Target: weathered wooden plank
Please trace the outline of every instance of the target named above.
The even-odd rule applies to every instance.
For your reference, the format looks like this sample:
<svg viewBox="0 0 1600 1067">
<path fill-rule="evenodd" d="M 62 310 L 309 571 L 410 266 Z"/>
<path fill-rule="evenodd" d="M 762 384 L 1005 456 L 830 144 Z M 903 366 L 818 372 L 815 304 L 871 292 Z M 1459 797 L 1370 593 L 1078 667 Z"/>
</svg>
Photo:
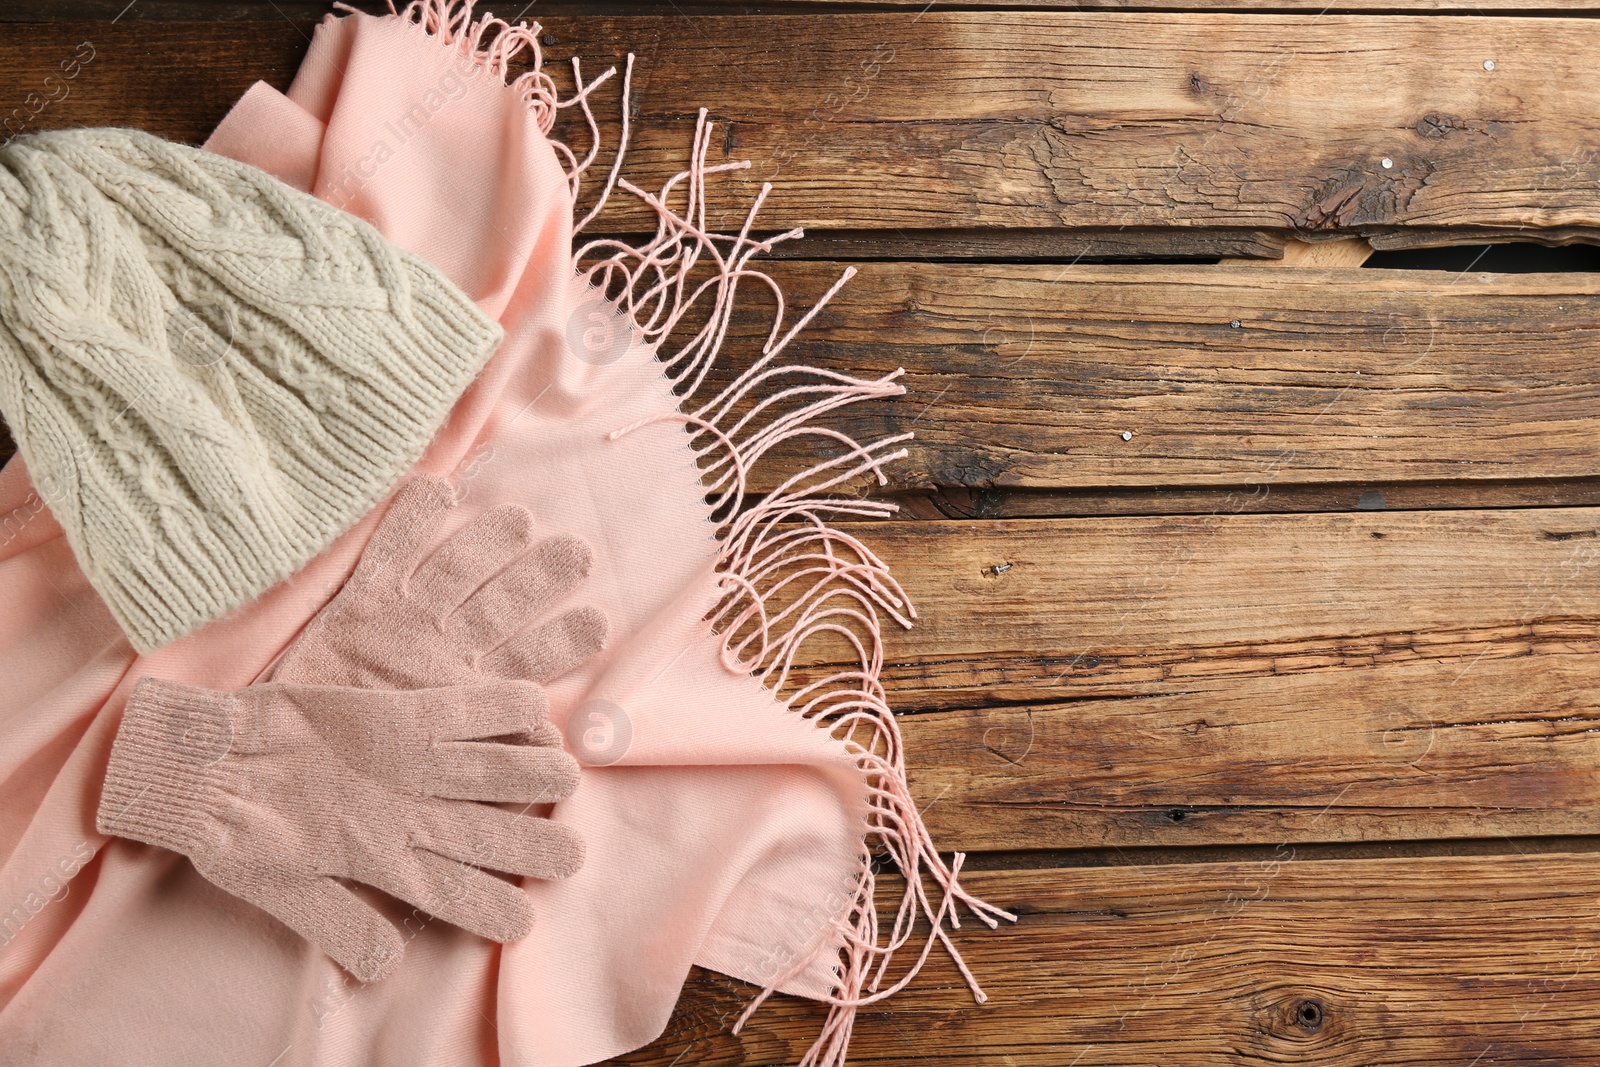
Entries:
<svg viewBox="0 0 1600 1067">
<path fill-rule="evenodd" d="M 258 77 L 281 89 L 288 87 L 323 5 L 284 5 L 271 19 L 248 21 L 248 13 L 222 4 L 215 18 L 242 16 L 246 22 L 226 21 L 140 23 L 140 13 L 160 20 L 163 8 L 147 8 L 142 0 L 122 20 L 84 23 L 45 22 L 9 25 L 0 42 L 0 135 L 77 125 L 135 125 L 183 142 L 200 143 L 247 86 Z M 812 242 L 782 246 L 779 255 L 879 258 L 1010 258 L 1099 260 L 1150 256 L 1184 259 L 1230 256 L 1273 258 L 1280 254 L 1282 236 L 1228 226 L 1180 229 L 1157 226 L 1010 229 L 999 233 L 975 229 L 958 219 L 948 229 L 920 229 L 913 238 L 878 224 L 862 229 L 820 233 Z M 584 141 L 588 137 L 581 116 L 567 111 L 557 135 Z M 651 28 L 671 19 L 634 19 L 642 48 L 653 39 Z M 86 42 L 92 58 L 67 79 L 62 74 Z M 646 220 L 639 213 L 622 212 L 607 221 L 641 226 Z M 607 112 L 605 135 L 614 145 L 617 131 Z M 671 139 L 679 137 L 681 123 L 672 123 Z M 94 8 L 106 20 L 115 16 Z"/>
<path fill-rule="evenodd" d="M 964 926 L 957 941 L 991 999 L 975 1008 L 954 968 L 936 952 L 922 981 L 860 1014 L 851 1048 L 851 1063 L 1111 1067 L 1205 1067 L 1248 1062 L 1360 1067 L 1376 1064 L 1514 1064 L 1531 1066 L 1600 1064 L 1600 968 L 1600 860 L 1592 855 L 1333 861 L 1301 860 L 1290 847 L 1259 862 L 971 873 L 966 880 L 982 897 L 1021 912 L 1021 922 L 992 931 Z M 823 1012 L 811 1003 L 778 997 L 761 1008 L 737 1039 L 726 1032 L 752 990 L 697 970 L 664 1037 L 618 1062 L 640 1065 L 686 1062 L 709 1065 L 793 1063 L 815 1035 Z"/>
<path fill-rule="evenodd" d="M 1351 482 L 1587 477 L 1600 432 L 1588 417 L 1600 389 L 1591 348 L 1600 316 L 1589 275 L 1455 275 L 1397 270 L 1314 270 L 1243 273 L 1229 267 L 1013 266 L 994 264 L 861 264 L 861 272 L 794 347 L 797 358 L 846 371 L 881 373 L 906 365 L 907 397 L 851 408 L 833 423 L 862 438 L 914 429 L 911 457 L 890 474 L 898 488 L 1089 488 L 1093 486 L 1270 485 Z M 787 264 L 782 273 L 798 293 L 821 290 L 838 267 Z M 762 325 L 755 314 L 742 321 L 742 345 L 753 341 Z"/>
<path fill-rule="evenodd" d="M 1256 495 L 1289 485 L 1580 478 L 1595 474 L 1600 426 L 1591 416 L 1600 400 L 1595 338 L 1600 335 L 1600 301 L 1590 274 L 1503 274 L 1301 268 L 1275 270 L 1214 266 L 867 263 L 791 348 L 794 358 L 840 371 L 877 375 L 904 366 L 907 396 L 845 409 L 830 423 L 863 439 L 912 430 L 911 456 L 889 472 L 895 488 L 1061 488 L 1251 486 Z M 773 269 L 797 297 L 821 292 L 840 271 L 839 265 L 785 263 Z M 768 325 L 758 299 L 736 323 L 731 361 L 758 347 Z M 817 442 L 800 437 L 771 471 L 793 469 Z"/>
<path fill-rule="evenodd" d="M 1051 10 L 1262 11 L 1306 11 L 1315 14 L 1329 10 L 1388 13 L 1403 12 L 1574 13 L 1598 9 L 1597 0 L 1342 0 L 1333 6 L 1322 0 L 998 0 L 984 0 L 980 7 Z M 249 20 L 266 21 L 320 17 L 330 6 L 325 0 L 12 0 L 0 9 L 0 22 Z M 840 8 L 897 10 L 913 15 L 929 5 L 927 0 L 788 0 L 775 4 L 753 4 L 745 0 L 677 0 L 669 10 L 672 15 L 805 13 Z M 542 0 L 525 14 L 543 19 L 553 12 L 565 15 L 660 14 L 661 7 L 646 0 L 600 3 L 593 0 Z M 504 0 L 497 4 L 479 4 L 479 8 L 512 19 L 526 5 L 520 0 Z M 349 5 L 374 14 L 388 10 L 383 0 L 355 0 Z M 940 4 L 947 11 L 964 5 Z"/>
<path fill-rule="evenodd" d="M 1510 480 L 1501 482 L 1371 483 L 1213 487 L 1126 487 L 1090 490 L 1030 490 L 945 488 L 884 494 L 899 505 L 898 519 L 1021 518 L 1060 518 L 1120 515 L 1205 515 L 1223 513 L 1453 509 L 1521 507 L 1600 506 L 1600 478 L 1592 478 Z"/>
<path fill-rule="evenodd" d="M 314 21 L 332 6 L 319 0 L 10 0 L 0 11 L 0 22 L 31 23 L 177 21 L 197 22 L 235 20 L 280 21 L 286 18 Z M 375 13 L 386 9 L 385 4 L 357 1 L 352 5 Z"/>
<path fill-rule="evenodd" d="M 904 720 L 915 790 L 942 842 L 957 849 L 1029 849 L 1577 834 L 1590 831 L 1600 791 L 1593 769 L 1600 757 L 1600 619 L 1595 611 L 1600 510 L 1527 511 L 1363 514 L 881 524 L 865 535 L 896 570 L 922 613 L 916 629 L 890 635 L 885 679 L 899 708 L 960 708 Z"/>
<path fill-rule="evenodd" d="M 961 259 L 1003 261 L 1104 262 L 1130 259 L 1176 261 L 1213 260 L 1228 256 L 1274 264 L 1281 259 L 1286 239 L 1280 234 L 1245 229 L 1156 227 L 1049 229 L 1012 229 L 811 230 L 805 239 L 777 244 L 770 254 L 775 259 L 895 259 L 925 262 L 935 259 Z"/>
<path fill-rule="evenodd" d="M 1554 247 L 1578 243 L 1594 243 L 1593 230 L 1588 225 L 1531 227 L 1518 225 L 1510 227 L 1444 226 L 1420 226 L 1374 234 L 1369 239 L 1374 248 L 1384 250 L 1511 242 L 1539 244 Z"/>
<path fill-rule="evenodd" d="M 1422 16 L 944 12 L 934 9 L 914 18 L 886 13 L 807 17 L 549 20 L 552 58 L 581 54 L 589 65 L 615 56 L 628 41 L 641 53 L 634 163 L 657 180 L 681 163 L 687 123 L 702 104 L 727 123 L 712 158 L 751 158 L 746 190 L 769 178 L 781 183 L 771 214 L 818 228 L 1229 226 L 1294 231 L 1378 234 L 1410 226 L 1571 227 L 1592 232 L 1599 221 L 1588 191 L 1600 175 L 1599 138 L 1585 118 L 1600 102 L 1586 73 L 1600 30 L 1591 20 Z M 716 222 L 735 225 L 741 209 L 730 203 L 714 213 Z"/>
<path fill-rule="evenodd" d="M 1553 629 L 1520 656 L 1438 661 L 1421 651 L 1375 653 L 1370 662 L 1333 667 L 1308 655 L 1281 675 L 1207 676 L 1163 696 L 1003 707 L 908 716 L 902 719 L 914 791 L 943 849 L 1016 850 L 1574 835 L 1593 833 L 1600 802 L 1600 646 L 1592 626 L 1561 639 Z"/>
<path fill-rule="evenodd" d="M 306 50 L 311 23 L 281 21 L 243 24 L 215 23 L 130 22 L 8 25 L 0 37 L 0 139 L 35 130 L 94 125 L 133 126 L 186 143 L 201 143 L 229 108 L 258 79 L 286 89 Z"/>
<path fill-rule="evenodd" d="M 1574 508 L 1279 515 L 1234 514 L 1053 520 L 972 520 L 864 524 L 856 530 L 894 568 L 921 614 L 913 630 L 888 634 L 885 680 L 900 708 L 943 708 L 1212 691 L 1217 686 L 1308 673 L 1352 679 L 1371 666 L 1417 662 L 1455 665 L 1467 686 L 1485 662 L 1518 656 L 1559 657 L 1590 654 L 1600 631 L 1600 509 Z M 820 663 L 831 657 L 819 646 L 811 658 Z"/>
<path fill-rule="evenodd" d="M 1315 14 L 1354 12 L 1385 14 L 1411 12 L 1532 12 L 1569 13 L 1595 10 L 1595 0 L 1337 0 L 1331 3 L 1326 0 L 1217 0 L 1213 4 L 1200 0 L 982 0 L 982 7 L 1044 10 L 1101 11 L 1160 11 L 1189 10 L 1208 13 L 1265 11 L 1272 12 L 1294 11 Z M 928 6 L 928 0 L 872 0 L 872 7 L 897 8 L 914 13 Z M 859 0 L 804 0 L 805 5 L 821 8 L 846 6 L 861 7 Z M 729 0 L 728 7 L 739 7 L 738 0 Z M 960 9 L 963 5 L 950 4 L 949 8 Z"/>
<path fill-rule="evenodd" d="M 591 68 L 630 47 L 641 53 L 632 172 L 642 183 L 662 179 L 683 163 L 692 115 L 703 104 L 727 124 L 712 156 L 755 160 L 753 169 L 730 183 L 751 193 L 764 178 L 781 182 L 770 217 L 825 230 L 1209 228 L 1383 235 L 1414 227 L 1470 226 L 1513 232 L 1556 226 L 1568 234 L 1594 233 L 1598 220 L 1588 191 L 1600 175 L 1600 136 L 1587 120 L 1600 101 L 1586 72 L 1600 26 L 1584 19 L 1500 17 L 934 11 L 921 14 L 549 18 L 550 60 L 582 54 Z M 81 31 L 100 43 L 100 79 L 78 78 L 78 105 L 53 107 L 30 123 L 136 122 L 165 135 L 197 141 L 248 81 L 244 69 L 282 84 L 304 46 L 304 22 L 286 19 L 217 24 L 118 21 Z M 13 94 L 0 111 L 9 114 L 42 85 L 74 23 L 11 25 L 0 45 L 0 71 Z M 731 195 L 714 204 L 713 222 L 736 226 L 743 209 Z"/>
<path fill-rule="evenodd" d="M 931 712 L 903 719 L 915 791 L 927 817 L 946 847 L 1011 850 L 1580 834 L 1590 832 L 1600 800 L 1600 701 L 1594 697 L 1600 677 L 1600 510 L 1524 510 L 1493 512 L 1384 512 L 1286 516 L 1233 515 L 1053 521 L 885 523 L 860 531 L 897 572 L 921 614 L 914 630 L 890 634 L 884 679 L 898 708 Z M 833 669 L 829 647 L 819 642 L 801 679 Z"/>
</svg>

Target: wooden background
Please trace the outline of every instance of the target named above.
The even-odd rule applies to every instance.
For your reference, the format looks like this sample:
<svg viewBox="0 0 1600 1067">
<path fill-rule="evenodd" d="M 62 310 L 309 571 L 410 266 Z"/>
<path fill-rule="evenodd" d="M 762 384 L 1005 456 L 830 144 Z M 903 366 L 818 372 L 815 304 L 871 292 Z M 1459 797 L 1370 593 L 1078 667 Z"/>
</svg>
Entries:
<svg viewBox="0 0 1600 1067">
<path fill-rule="evenodd" d="M 923 614 L 916 630 L 891 636 L 887 682 L 903 717 L 915 790 L 941 847 L 967 849 L 971 886 L 1022 919 L 994 933 L 967 923 L 958 941 L 992 1000 L 975 1008 L 948 961 L 858 1022 L 854 1062 L 1013 1065 L 1562 1065 L 1600 1063 L 1600 500 L 1600 261 L 1587 243 L 1600 239 L 1600 1 L 1346 0 L 1330 10 L 1315 0 L 1006 0 L 981 6 L 814 3 L 538 4 L 552 63 L 580 54 L 588 71 L 636 50 L 634 179 L 648 185 L 681 167 L 697 106 L 723 124 L 712 155 L 755 161 L 718 199 L 729 222 L 761 179 L 778 182 L 767 221 L 811 230 L 774 271 L 804 304 L 851 261 L 862 271 L 801 342 L 806 360 L 864 373 L 906 367 L 907 397 L 856 409 L 841 423 L 859 434 L 915 429 L 914 454 L 893 473 L 904 516 L 862 532 L 893 562 Z M 118 123 L 197 143 L 255 78 L 286 88 L 323 5 L 292 0 L 14 0 L 0 9 L 0 110 L 29 129 Z M 725 1032 L 751 989 L 697 971 L 666 1034 L 629 1064 L 793 1064 L 822 1019 L 815 1005 L 777 998 L 736 1039 Z M 94 52 L 63 93 L 44 82 L 82 41 Z"/>
</svg>

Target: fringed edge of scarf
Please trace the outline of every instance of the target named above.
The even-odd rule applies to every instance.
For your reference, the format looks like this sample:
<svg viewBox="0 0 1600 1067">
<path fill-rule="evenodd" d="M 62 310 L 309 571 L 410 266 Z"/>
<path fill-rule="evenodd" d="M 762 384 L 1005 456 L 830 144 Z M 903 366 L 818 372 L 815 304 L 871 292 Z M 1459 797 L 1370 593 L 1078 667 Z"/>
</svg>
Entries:
<svg viewBox="0 0 1600 1067">
<path fill-rule="evenodd" d="M 873 380 L 779 359 L 790 343 L 857 271 L 851 266 L 786 330 L 783 290 L 771 276 L 749 265 L 752 258 L 804 233 L 800 228 L 759 240 L 750 233 L 772 185 L 764 182 L 737 234 L 714 233 L 706 226 L 706 178 L 751 166 L 749 161 L 707 164 L 712 128 L 705 109 L 699 111 L 688 166 L 653 194 L 620 176 L 629 135 L 629 106 L 634 56 L 629 53 L 623 77 L 621 134 L 615 156 L 594 206 L 573 224 L 575 236 L 597 217 L 618 188 L 653 210 L 657 233 L 635 246 L 612 238 L 584 242 L 573 255 L 588 283 L 604 291 L 655 350 L 675 390 L 719 530 L 719 570 L 724 596 L 711 617 L 728 669 L 753 675 L 777 693 L 786 691 L 800 648 L 813 637 L 834 633 L 859 661 L 850 668 L 804 683 L 782 697 L 789 708 L 844 742 L 868 782 L 869 810 L 852 901 L 839 918 L 827 946 L 842 944 L 827 1021 L 800 1067 L 843 1066 L 857 1011 L 905 988 L 918 974 L 936 942 L 944 946 L 980 1004 L 988 1000 L 947 933 L 960 925 L 957 904 L 991 928 L 1016 916 L 970 895 L 958 881 L 965 854 L 955 852 L 948 864 L 937 851 L 908 787 L 900 732 L 880 678 L 883 662 L 881 616 L 909 629 L 916 611 L 885 563 L 863 542 L 829 520 L 887 518 L 898 509 L 892 502 L 866 500 L 838 491 L 865 475 L 887 485 L 883 464 L 905 457 L 909 432 L 862 443 L 816 421 L 831 411 L 862 401 L 904 395 L 903 368 Z M 588 96 L 615 73 L 614 68 L 585 83 L 577 57 L 572 60 L 576 91 L 565 101 L 541 66 L 540 25 L 473 15 L 474 0 L 415 0 L 399 11 L 389 9 L 501 79 L 524 101 L 542 131 L 549 135 L 560 109 L 579 106 L 593 142 L 583 157 L 551 138 L 566 167 L 575 205 L 585 173 L 598 157 L 600 136 Z M 760 358 L 707 400 L 702 392 L 728 333 L 740 281 L 766 288 L 776 304 Z M 752 500 L 750 473 L 776 446 L 804 436 L 840 450 Z M 887 936 L 882 934 L 875 898 L 874 842 L 882 847 L 904 878 L 906 887 Z M 917 960 L 903 976 L 884 987 L 890 959 L 912 939 L 919 915 L 929 926 Z M 733 1025 L 734 1034 L 771 994 L 815 960 L 802 952 L 761 990 Z M 698 307 L 705 320 L 669 354 L 663 351 Z M 526 50 L 530 68 L 512 79 L 512 63 Z M 940 888 L 937 902 L 924 885 L 924 874 Z M 637 423 L 612 431 L 617 438 L 645 424 Z"/>
</svg>

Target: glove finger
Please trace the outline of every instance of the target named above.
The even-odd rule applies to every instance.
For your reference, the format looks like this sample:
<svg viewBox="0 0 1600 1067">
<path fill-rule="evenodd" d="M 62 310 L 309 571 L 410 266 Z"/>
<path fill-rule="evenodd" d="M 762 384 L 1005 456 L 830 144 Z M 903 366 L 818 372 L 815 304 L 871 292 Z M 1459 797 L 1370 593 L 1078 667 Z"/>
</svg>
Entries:
<svg viewBox="0 0 1600 1067">
<path fill-rule="evenodd" d="M 521 557 L 486 582 L 461 604 L 447 624 L 455 632 L 472 636 L 475 647 L 485 649 L 493 647 L 525 626 L 529 620 L 565 595 L 588 575 L 593 557 L 587 544 L 576 537 L 563 536 L 543 540 Z"/>
<path fill-rule="evenodd" d="M 503 504 L 490 509 L 465 528 L 453 535 L 418 567 L 409 584 L 411 600 L 425 608 L 433 618 L 444 618 L 456 610 L 468 597 L 525 551 L 532 538 L 533 518 L 528 510 L 517 505 Z"/>
<path fill-rule="evenodd" d="M 525 744 L 553 746 L 560 749 L 564 744 L 563 732 L 547 721 L 542 721 L 530 732 L 526 735 Z"/>
<path fill-rule="evenodd" d="M 486 872 L 469 860 L 457 861 L 421 848 L 412 851 L 404 870 L 386 869 L 374 873 L 373 885 L 437 918 L 492 941 L 507 942 L 525 937 L 533 925 L 533 906 L 526 893 L 518 886 Z"/>
<path fill-rule="evenodd" d="M 228 891 L 259 906 L 326 953 L 342 967 L 365 983 L 385 977 L 400 960 L 405 943 L 396 927 L 349 888 L 334 879 L 320 876 L 288 877 L 263 872 L 253 872 L 215 881 Z"/>
<path fill-rule="evenodd" d="M 560 748 L 542 746 L 463 741 L 436 744 L 425 758 L 422 773 L 424 786 L 432 795 L 450 799 L 534 804 L 555 802 L 570 796 L 577 787 L 580 769 L 576 760 Z"/>
<path fill-rule="evenodd" d="M 419 476 L 407 481 L 395 496 L 378 528 L 369 541 L 354 573 L 367 581 L 381 574 L 403 575 L 410 573 L 417 558 L 436 533 L 444 518 L 454 506 L 454 492 L 448 484 L 438 478 Z"/>
<path fill-rule="evenodd" d="M 566 878 L 582 867 L 585 851 L 583 843 L 574 830 L 546 817 L 509 811 L 491 805 L 460 801 L 443 801 L 431 807 L 415 832 L 415 843 L 444 856 L 506 873 L 548 879 Z"/>
<path fill-rule="evenodd" d="M 548 707 L 543 688 L 533 682 L 510 679 L 496 679 L 485 683 L 416 691 L 421 703 L 416 712 L 430 727 L 433 741 L 468 741 L 502 737 L 534 738 L 546 723 Z"/>
<path fill-rule="evenodd" d="M 561 676 L 605 647 L 609 628 L 606 616 L 594 607 L 582 607 L 570 610 L 554 620 L 518 634 L 484 657 L 480 663 L 481 673 L 497 677 L 525 679 L 542 683 Z"/>
</svg>

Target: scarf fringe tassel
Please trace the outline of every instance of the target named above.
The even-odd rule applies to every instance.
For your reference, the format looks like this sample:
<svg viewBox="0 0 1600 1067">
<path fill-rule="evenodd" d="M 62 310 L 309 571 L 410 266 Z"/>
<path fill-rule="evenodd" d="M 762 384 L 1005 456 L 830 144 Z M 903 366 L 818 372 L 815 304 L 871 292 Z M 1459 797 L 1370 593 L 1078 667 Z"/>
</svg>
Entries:
<svg viewBox="0 0 1600 1067">
<path fill-rule="evenodd" d="M 979 1004 L 987 999 L 947 933 L 960 925 L 957 904 L 991 928 L 1017 917 L 969 894 L 958 881 L 965 854 L 940 857 L 908 788 L 900 733 L 880 679 L 884 656 L 880 617 L 910 628 L 916 612 L 884 562 L 860 540 L 829 520 L 888 518 L 898 506 L 840 492 L 865 476 L 887 485 L 883 465 L 906 456 L 907 432 L 863 444 L 816 421 L 831 411 L 862 401 L 903 395 L 902 369 L 872 380 L 779 359 L 789 344 L 856 272 L 852 266 L 786 330 L 783 290 L 771 276 L 750 266 L 751 258 L 804 233 L 799 228 L 761 239 L 750 234 L 772 185 L 764 182 L 737 234 L 711 233 L 706 224 L 706 178 L 749 167 L 749 161 L 707 164 L 713 123 L 699 110 L 688 166 L 654 194 L 620 176 L 628 139 L 633 56 L 629 53 L 623 75 L 622 135 L 594 206 L 573 227 L 581 234 L 619 188 L 650 209 L 658 219 L 655 235 L 637 244 L 596 238 L 574 253 L 586 280 L 606 293 L 657 353 L 676 390 L 720 532 L 719 570 L 725 595 L 712 617 L 727 668 L 753 675 L 784 696 L 788 707 L 843 740 L 867 779 L 870 811 L 851 902 L 820 951 L 842 944 L 826 1022 L 799 1067 L 842 1067 L 858 1009 L 890 997 L 915 979 L 936 942 L 947 950 Z M 547 135 L 562 108 L 577 106 L 585 116 L 592 147 L 581 159 L 567 146 L 552 140 L 566 167 L 575 204 L 599 149 L 599 131 L 588 97 L 616 73 L 614 67 L 585 83 L 578 58 L 572 59 L 575 93 L 565 100 L 540 64 L 539 25 L 472 16 L 474 0 L 415 0 L 396 13 L 500 78 L 524 101 Z M 740 283 L 769 291 L 776 308 L 759 359 L 730 382 L 715 391 L 708 382 L 730 327 Z M 838 455 L 819 461 L 756 498 L 749 487 L 752 469 L 778 445 L 805 436 Z M 849 668 L 793 686 L 790 679 L 803 644 L 824 634 L 844 643 L 854 661 Z M 877 910 L 873 843 L 879 844 L 904 878 L 905 889 L 886 937 Z M 815 960 L 803 952 L 762 989 L 732 1026 L 735 1034 L 769 996 Z M 916 934 L 919 918 L 927 923 L 919 955 L 907 972 L 885 987 L 890 961 Z M 526 51 L 529 70 L 511 79 L 512 62 Z M 637 423 L 612 431 L 614 439 L 645 424 Z M 692 321 L 693 335 L 674 343 Z"/>
</svg>

